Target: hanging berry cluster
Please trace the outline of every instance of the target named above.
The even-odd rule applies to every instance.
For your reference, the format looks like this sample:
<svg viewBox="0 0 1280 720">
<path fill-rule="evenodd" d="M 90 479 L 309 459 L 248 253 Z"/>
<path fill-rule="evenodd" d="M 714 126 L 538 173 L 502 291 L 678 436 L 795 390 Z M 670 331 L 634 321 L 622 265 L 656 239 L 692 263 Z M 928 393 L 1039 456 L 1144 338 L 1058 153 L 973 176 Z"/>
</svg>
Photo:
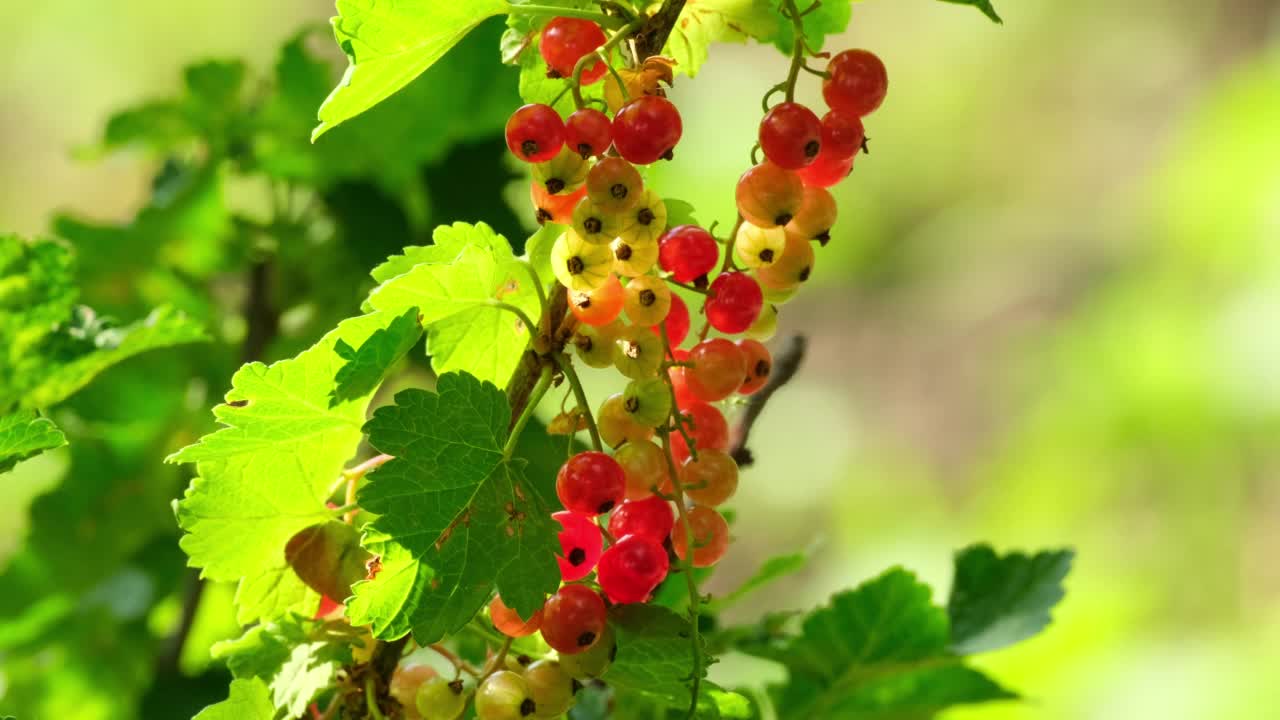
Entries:
<svg viewBox="0 0 1280 720">
<path fill-rule="evenodd" d="M 726 553 L 730 529 L 717 507 L 735 495 L 740 468 L 730 453 L 730 427 L 716 403 L 759 391 L 769 378 L 773 358 L 761 341 L 773 336 L 777 310 L 812 273 L 815 242 L 825 246 L 838 209 L 828 189 L 848 175 L 865 138 L 861 118 L 881 105 L 888 84 L 883 64 L 867 50 L 847 50 L 829 60 L 822 91 L 830 110 L 822 118 L 793 100 L 796 70 L 784 85 L 788 100 L 768 109 L 758 131 L 763 160 L 744 172 L 735 187 L 739 220 L 726 240 L 697 225 L 670 226 L 662 197 L 644 184 L 640 168 L 671 157 L 683 134 L 680 113 L 656 80 L 671 80 L 669 62 L 652 57 L 624 80 L 616 72 L 605 97 L 615 99 L 613 116 L 583 103 L 580 88 L 607 77 L 606 52 L 614 43 L 590 20 L 560 17 L 547 23 L 538 46 L 552 77 L 570 78 L 578 108 L 564 119 L 551 105 L 528 104 L 513 112 L 504 131 L 510 152 L 532 166 L 531 200 L 539 222 L 565 226 L 551 249 L 551 268 L 567 294 L 576 356 L 591 368 L 614 368 L 630 381 L 624 391 L 606 398 L 594 412 L 578 408 L 596 448 L 571 456 L 558 472 L 555 489 L 565 509 L 552 516 L 561 524 L 559 563 L 563 584 L 530 619 L 521 617 L 496 596 L 488 608 L 495 628 L 512 639 L 538 633 L 559 657 L 527 665 L 515 662 L 483 679 L 475 694 L 475 713 L 483 719 L 560 716 L 572 705 L 579 680 L 601 676 L 616 652 L 607 606 L 649 601 L 674 564 L 685 571 L 694 604 L 698 600 L 691 569 L 714 566 Z M 423 717 L 455 717 L 462 708 L 460 683 L 422 682 L 415 704 Z M 691 311 L 674 287 L 701 298 L 702 327 L 690 349 Z M 563 370 L 585 403 L 571 360 Z"/>
</svg>

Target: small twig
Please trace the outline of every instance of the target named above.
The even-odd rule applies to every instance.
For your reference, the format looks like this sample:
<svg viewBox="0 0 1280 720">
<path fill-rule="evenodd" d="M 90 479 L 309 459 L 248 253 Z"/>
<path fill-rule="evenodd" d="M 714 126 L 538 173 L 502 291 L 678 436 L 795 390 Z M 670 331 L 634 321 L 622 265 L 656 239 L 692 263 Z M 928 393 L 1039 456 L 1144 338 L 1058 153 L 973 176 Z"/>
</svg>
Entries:
<svg viewBox="0 0 1280 720">
<path fill-rule="evenodd" d="M 684 488 L 675 464 L 671 449 L 671 437 L 669 432 L 661 431 L 662 447 L 671 477 L 674 499 L 685 541 L 685 556 L 681 565 L 684 571 L 689 597 L 689 618 L 691 626 L 691 640 L 693 660 L 691 698 L 688 714 L 689 720 L 695 718 L 703 668 L 702 648 L 699 636 L 699 605 L 701 597 L 698 589 L 694 571 L 694 545 L 695 541 L 685 502 Z"/>
<path fill-rule="evenodd" d="M 745 409 L 734 428 L 730 454 L 741 468 L 753 464 L 753 457 L 747 446 L 750 431 L 773 394 L 795 376 L 801 364 L 807 349 L 807 339 L 802 335 L 794 335 L 786 349 L 775 357 L 769 379 L 760 390 L 748 398 Z"/>
<path fill-rule="evenodd" d="M 481 684 L 486 679 L 502 668 L 502 665 L 510 649 L 514 639 L 508 636 L 505 639 L 497 654 L 493 659 L 477 682 L 477 685 Z"/>
<path fill-rule="evenodd" d="M 377 695 L 375 691 L 375 677 L 372 675 L 367 675 L 365 681 L 365 693 L 366 705 L 369 716 L 377 720 L 385 720 L 385 716 L 382 713 L 379 707 Z"/>
<path fill-rule="evenodd" d="M 553 357 L 570 385 L 587 424 L 594 448 L 598 452 L 603 450 L 603 445 L 596 421 L 591 410 L 582 384 L 574 368 L 572 359 L 566 355 L 557 352 Z"/>
<path fill-rule="evenodd" d="M 426 646 L 452 664 L 459 675 L 464 672 L 476 679 L 479 677 L 479 672 L 468 663 L 463 660 L 439 643 Z"/>
</svg>

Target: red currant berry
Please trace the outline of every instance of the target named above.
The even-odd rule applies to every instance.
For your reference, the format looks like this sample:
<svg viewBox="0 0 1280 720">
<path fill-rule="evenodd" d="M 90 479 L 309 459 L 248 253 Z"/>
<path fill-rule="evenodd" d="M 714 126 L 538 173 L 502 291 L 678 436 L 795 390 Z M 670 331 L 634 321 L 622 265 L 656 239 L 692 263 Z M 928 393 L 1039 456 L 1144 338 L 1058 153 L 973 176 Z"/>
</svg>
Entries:
<svg viewBox="0 0 1280 720">
<path fill-rule="evenodd" d="M 610 447 L 625 447 L 633 443 L 647 442 L 655 434 L 655 427 L 639 423 L 625 407 L 625 398 L 623 393 L 615 393 L 602 402 L 596 414 L 597 428 L 603 442 Z"/>
<path fill-rule="evenodd" d="M 642 275 L 629 281 L 625 289 L 625 299 L 624 310 L 629 320 L 635 325 L 652 326 L 664 320 L 669 313 L 672 303 L 672 293 L 664 280 L 652 275 Z"/>
<path fill-rule="evenodd" d="M 733 496 L 738 486 L 739 470 L 736 461 L 724 451 L 712 449 L 700 450 L 696 459 L 691 457 L 685 460 L 680 470 L 681 480 L 687 496 L 696 504 L 708 506 L 718 506 Z"/>
<path fill-rule="evenodd" d="M 751 395 L 760 389 L 768 380 L 772 367 L 772 357 L 768 349 L 759 341 L 752 339 L 744 339 L 737 342 L 746 360 L 746 378 L 738 390 L 741 395 Z"/>
<path fill-rule="evenodd" d="M 686 431 L 700 453 L 704 449 L 729 450 L 729 428 L 723 414 L 713 406 L 702 402 L 696 402 L 681 410 L 687 416 L 689 421 L 686 425 Z M 682 433 L 672 433 L 671 438 L 672 454 L 678 465 L 683 463 L 691 454 Z"/>
<path fill-rule="evenodd" d="M 657 488 L 668 482 L 669 471 L 664 453 L 659 446 L 647 439 L 626 443 L 616 451 L 615 458 L 623 468 L 627 478 L 626 500 L 631 501 L 651 497 L 653 489 Z"/>
<path fill-rule="evenodd" d="M 786 246 L 781 258 L 771 266 L 756 271 L 756 278 L 763 290 L 771 292 L 784 292 L 793 291 L 810 278 L 814 267 L 815 257 L 812 244 L 799 234 L 788 233 L 786 237 Z"/>
<path fill-rule="evenodd" d="M 887 72 L 881 60 L 871 52 L 860 49 L 842 51 L 831 59 L 827 67 L 828 76 L 823 83 L 823 95 L 829 108 L 861 117 L 870 113 L 880 106 L 887 92 Z"/>
<path fill-rule="evenodd" d="M 401 664 L 396 667 L 389 684 L 389 694 L 407 707 L 413 706 L 415 698 L 420 686 L 433 678 L 437 677 L 437 671 L 428 665 L 420 664 Z"/>
<path fill-rule="evenodd" d="M 822 142 L 822 123 L 812 110 L 796 102 L 784 102 L 772 108 L 764 117 L 759 128 L 759 140 L 761 148 L 768 160 L 784 169 L 796 170 L 813 162 L 820 150 Z"/>
<path fill-rule="evenodd" d="M 851 157 L 861 149 L 865 139 L 865 130 L 861 119 L 854 115 L 831 110 L 822 119 L 822 146 L 832 157 L 841 158 Z"/>
<path fill-rule="evenodd" d="M 688 511 L 688 520 L 693 540 L 692 558 L 694 567 L 709 567 L 717 563 L 724 555 L 729 541 L 729 530 L 726 521 L 716 510 L 705 506 L 695 506 Z M 676 523 L 671 536 L 673 547 L 678 557 L 684 560 L 689 550 L 683 523 Z M 544 637 L 546 632 L 544 619 Z"/>
<path fill-rule="evenodd" d="M 770 228 L 788 223 L 798 211 L 803 199 L 803 185 L 800 178 L 796 173 L 766 161 L 747 170 L 739 179 L 736 188 L 736 201 L 738 210 L 748 222 L 762 228 Z"/>
<path fill-rule="evenodd" d="M 686 371 L 687 367 L 678 365 L 672 367 L 668 370 L 678 407 L 683 408 L 687 407 L 694 403 L 700 402 L 688 387 Z M 677 348 L 672 351 L 672 359 L 677 362 L 687 362 L 690 355 L 689 351 Z"/>
<path fill-rule="evenodd" d="M 540 225 L 550 222 L 558 224 L 567 225 L 571 223 L 575 208 L 586 195 L 586 189 L 585 184 L 569 194 L 557 195 L 549 193 L 543 184 L 535 181 L 531 183 L 530 192 L 531 201 L 535 209 L 535 218 Z"/>
<path fill-rule="evenodd" d="M 857 154 L 845 158 L 839 158 L 829 153 L 824 149 L 814 163 L 798 171 L 797 174 L 805 187 L 830 188 L 849 176 Z"/>
<path fill-rule="evenodd" d="M 618 157 L 605 157 L 596 162 L 589 172 L 586 181 L 588 195 L 598 212 L 610 215 L 625 212 L 640 203 L 644 196 L 643 181 L 637 170 L 627 161 Z"/>
<path fill-rule="evenodd" d="M 551 160 L 557 156 L 564 144 L 565 127 L 559 115 L 552 107 L 542 104 L 527 104 L 516 110 L 508 120 L 505 131 L 507 144 L 510 151 L 522 160 L 532 163 L 545 162 Z"/>
<path fill-rule="evenodd" d="M 703 402 L 714 402 L 726 398 L 740 387 L 747 372 L 746 359 L 739 346 L 728 340 L 721 338 L 714 338 L 700 342 L 690 352 L 689 361 L 693 364 L 685 368 L 685 380 L 691 393 Z"/>
<path fill-rule="evenodd" d="M 608 149 L 612 141 L 612 123 L 606 114 L 593 108 L 582 108 L 569 115 L 565 122 L 566 128 L 566 146 L 583 157 L 600 156 Z"/>
<path fill-rule="evenodd" d="M 344 607 L 343 603 L 335 601 L 326 595 L 321 595 L 320 602 L 318 608 L 312 618 L 317 619 L 322 618 Z"/>
<path fill-rule="evenodd" d="M 607 38 L 600 26 L 589 20 L 561 17 L 557 17 L 550 21 L 542 31 L 539 51 L 554 77 L 572 78 L 576 65 L 581 58 L 605 44 Z M 598 61 L 583 71 L 582 79 L 583 84 L 590 84 L 600 79 L 607 70 L 602 60 Z"/>
<path fill-rule="evenodd" d="M 561 524 L 562 530 L 557 534 L 562 553 L 557 559 L 564 581 L 569 582 L 580 580 L 591 572 L 600 557 L 603 548 L 601 534 L 598 527 L 589 517 L 568 511 L 560 511 L 551 516 Z"/>
<path fill-rule="evenodd" d="M 542 620 L 543 612 L 540 607 L 528 621 L 521 618 L 517 612 L 506 605 L 499 596 L 495 596 L 489 607 L 490 617 L 496 629 L 503 634 L 513 638 L 523 637 L 538 631 Z"/>
<path fill-rule="evenodd" d="M 795 217 L 786 227 L 788 235 L 799 235 L 804 241 L 817 240 L 824 246 L 830 239 L 830 230 L 838 217 L 838 206 L 828 190 L 818 187 L 805 187 L 803 203 Z"/>
<path fill-rule="evenodd" d="M 665 97 L 646 95 L 635 99 L 620 108 L 615 115 L 612 128 L 614 147 L 623 158 L 635 164 L 649 164 L 671 153 L 682 135 L 682 124 L 678 109 Z"/>
<path fill-rule="evenodd" d="M 593 326 L 609 325 L 621 312 L 627 296 L 616 275 L 611 275 L 600 288 L 589 292 L 569 292 L 569 307 L 580 322 Z"/>
<path fill-rule="evenodd" d="M 566 509 L 589 516 L 607 512 L 623 500 L 625 493 L 626 481 L 624 472 L 615 460 L 602 452 L 586 451 L 571 457 L 559 470 L 556 483 L 557 495 Z"/>
<path fill-rule="evenodd" d="M 711 285 L 708 299 L 705 304 L 705 312 L 711 326 L 721 332 L 728 334 L 741 333 L 751 326 L 759 315 L 763 302 L 763 294 L 757 281 L 744 273 L 738 272 L 727 272 L 719 275 Z"/>
<path fill-rule="evenodd" d="M 597 569 L 597 579 L 605 595 L 614 603 L 633 603 L 646 601 L 657 586 L 667 575 L 669 564 L 667 553 L 659 543 L 637 535 L 629 535 L 621 538 L 603 553 Z"/>
<path fill-rule="evenodd" d="M 668 502 L 660 497 L 651 495 L 643 499 L 627 501 L 614 510 L 610 518 L 608 526 L 609 532 L 615 537 L 638 536 L 655 543 L 661 544 L 670 533 L 674 522 L 674 515 Z"/>
<path fill-rule="evenodd" d="M 541 634 L 546 643 L 562 654 L 573 654 L 582 652 L 590 648 L 603 633 L 606 625 L 606 607 L 599 595 L 585 585 L 564 585 L 545 604 Z M 695 531 L 695 538 L 700 536 Z"/>
<path fill-rule="evenodd" d="M 670 296 L 670 307 L 665 319 L 658 325 L 651 326 L 651 330 L 657 335 L 661 335 L 661 326 L 665 326 L 669 342 L 673 348 L 680 345 L 687 337 L 690 327 L 690 317 L 688 308 L 682 298 L 672 292 Z"/>
<path fill-rule="evenodd" d="M 526 681 L 520 674 L 509 670 L 501 670 L 485 677 L 476 689 L 474 701 L 475 713 L 478 720 L 522 720 L 535 714 L 536 710 L 536 703 L 532 698 Z"/>
<path fill-rule="evenodd" d="M 683 225 L 669 229 L 659 240 L 660 250 L 659 261 L 662 269 L 670 273 L 677 282 L 685 283 L 696 282 L 701 278 L 705 280 L 705 276 L 715 268 L 719 260 L 719 249 L 715 239 L 709 232 L 695 225 Z"/>
</svg>

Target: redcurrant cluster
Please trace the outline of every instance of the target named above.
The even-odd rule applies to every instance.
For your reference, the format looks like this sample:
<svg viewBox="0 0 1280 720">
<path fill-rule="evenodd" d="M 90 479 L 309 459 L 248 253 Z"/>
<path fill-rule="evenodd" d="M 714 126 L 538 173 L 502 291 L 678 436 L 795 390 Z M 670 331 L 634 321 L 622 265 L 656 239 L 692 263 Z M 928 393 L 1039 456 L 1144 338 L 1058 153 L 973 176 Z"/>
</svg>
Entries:
<svg viewBox="0 0 1280 720">
<path fill-rule="evenodd" d="M 558 513 L 562 585 L 531 618 L 522 618 L 497 596 L 488 609 L 495 628 L 513 639 L 538 632 L 559 657 L 490 674 L 476 690 L 476 713 L 482 720 L 560 715 L 572 704 L 577 681 L 603 674 L 616 652 L 606 607 L 649 601 L 674 564 L 697 568 L 715 565 L 725 554 L 729 540 L 728 524 L 716 508 L 736 493 L 739 469 L 731 453 L 728 422 L 714 403 L 760 390 L 770 377 L 772 358 L 764 344 L 777 324 L 774 304 L 785 302 L 812 271 L 814 242 L 827 243 L 837 206 L 827 189 L 847 175 L 865 139 L 861 118 L 881 104 L 887 84 L 883 64 L 871 53 L 851 49 L 831 59 L 823 89 L 830 111 L 822 118 L 790 99 L 770 109 L 759 127 L 759 146 L 767 159 L 743 173 L 736 190 L 739 222 L 724 242 L 695 224 L 670 227 L 661 195 L 646 187 L 639 168 L 671 156 L 682 135 L 681 115 L 656 83 L 630 84 L 612 116 L 583 104 L 565 119 L 549 105 L 529 104 L 514 111 L 505 128 L 510 152 L 532 166 L 531 197 L 539 222 L 566 226 L 551 248 L 551 269 L 569 297 L 571 340 L 581 361 L 595 368 L 613 367 L 630 381 L 624 390 L 605 399 L 594 414 L 581 407 L 598 447 L 571 456 L 558 472 L 555 489 L 565 510 Z M 539 47 L 553 77 L 573 77 L 577 87 L 599 81 L 608 70 L 599 51 L 608 42 L 602 28 L 587 20 L 556 18 L 544 28 Z M 674 287 L 700 297 L 704 323 L 691 349 L 683 349 L 691 328 L 691 311 Z M 416 699 L 423 717 L 428 717 L 423 692 L 452 709 L 451 685 L 424 683 Z M 710 330 L 742 338 L 707 337 Z"/>
</svg>

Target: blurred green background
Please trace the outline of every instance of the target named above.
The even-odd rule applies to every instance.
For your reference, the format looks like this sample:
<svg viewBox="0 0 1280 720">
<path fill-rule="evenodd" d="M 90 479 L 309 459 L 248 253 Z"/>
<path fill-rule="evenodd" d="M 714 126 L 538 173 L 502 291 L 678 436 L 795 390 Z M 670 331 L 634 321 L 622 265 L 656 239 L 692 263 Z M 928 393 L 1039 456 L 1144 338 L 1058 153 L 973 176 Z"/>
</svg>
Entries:
<svg viewBox="0 0 1280 720">
<path fill-rule="evenodd" d="M 807 333 L 811 349 L 801 374 L 770 406 L 756 430 L 757 465 L 747 472 L 736 500 L 736 544 L 711 589 L 733 587 L 769 555 L 817 544 L 809 569 L 733 610 L 739 620 L 769 609 L 803 608 L 899 562 L 946 588 L 952 549 L 982 539 L 1005 549 L 1073 545 L 1080 554 L 1053 627 L 1032 641 L 979 661 L 1029 702 L 952 712 L 953 720 L 1250 719 L 1271 716 L 1280 704 L 1280 355 L 1280 5 L 1269 0 L 1004 2 L 1002 28 L 969 9 L 920 0 L 875 0 L 856 5 L 850 33 L 828 47 L 863 46 L 879 52 L 890 70 L 890 99 L 867 122 L 872 147 L 838 191 L 842 217 L 806 291 L 781 310 L 782 333 Z M 205 57 L 244 57 L 255 72 L 268 73 L 281 44 L 301 26 L 332 14 L 326 2 L 161 3 L 154 0 L 53 0 L 26 6 L 0 66 L 0 227 L 28 234 L 46 233 L 55 210 L 101 220 L 127 220 L 147 198 L 156 167 L 126 153 L 85 164 L 74 151 L 96 143 L 107 116 L 121 107 L 178 91 L 182 65 Z M 718 45 L 698 79 L 681 79 L 672 95 L 686 119 L 681 151 L 651 179 L 665 195 L 693 202 L 703 223 L 732 221 L 732 182 L 747 163 L 761 93 L 785 74 L 787 61 L 770 47 Z M 0 566 L 21 546 L 30 499 L 58 483 L 70 455 L 64 450 L 6 477 L 6 507 L 0 510 Z M 760 667 L 731 657 L 713 670 L 720 679 L 754 678 Z M 204 642 L 232 631 L 227 617 L 208 611 Z M 353 283 L 329 291 L 354 314 L 363 290 Z M 437 113 L 468 113 L 464 102 L 436 106 Z M 226 384 L 211 373 L 207 406 Z M 12 679 L 0 668 L 0 710 Z M 800 99 L 819 100 L 812 82 Z"/>
</svg>

